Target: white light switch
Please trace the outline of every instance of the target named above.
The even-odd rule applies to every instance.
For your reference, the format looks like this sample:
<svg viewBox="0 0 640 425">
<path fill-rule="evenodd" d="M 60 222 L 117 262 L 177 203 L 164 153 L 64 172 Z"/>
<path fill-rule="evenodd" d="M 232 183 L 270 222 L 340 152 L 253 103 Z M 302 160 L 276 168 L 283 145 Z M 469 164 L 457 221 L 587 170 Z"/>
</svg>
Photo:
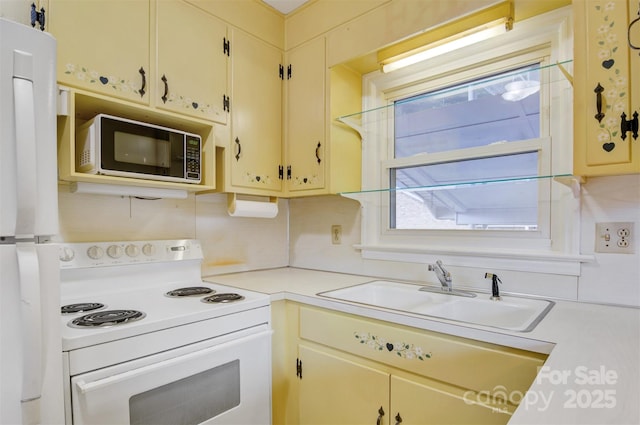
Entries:
<svg viewBox="0 0 640 425">
<path fill-rule="evenodd" d="M 619 253 L 634 254 L 634 222 L 602 222 L 596 224 L 595 252 L 608 253 Z"/>
</svg>

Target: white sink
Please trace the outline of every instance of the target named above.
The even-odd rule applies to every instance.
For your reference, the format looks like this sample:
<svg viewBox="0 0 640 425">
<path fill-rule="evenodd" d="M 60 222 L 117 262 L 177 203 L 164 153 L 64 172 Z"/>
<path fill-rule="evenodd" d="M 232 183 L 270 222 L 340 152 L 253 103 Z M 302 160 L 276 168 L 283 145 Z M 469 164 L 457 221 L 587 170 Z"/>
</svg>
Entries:
<svg viewBox="0 0 640 425">
<path fill-rule="evenodd" d="M 502 296 L 500 300 L 491 300 L 488 294 L 477 293 L 475 297 L 462 297 L 449 294 L 445 292 L 420 291 L 421 286 L 413 284 L 378 280 L 359 285 L 336 290 L 319 293 L 319 296 L 422 315 L 522 332 L 530 332 L 539 323 L 554 305 L 553 301 L 510 296 Z"/>
</svg>

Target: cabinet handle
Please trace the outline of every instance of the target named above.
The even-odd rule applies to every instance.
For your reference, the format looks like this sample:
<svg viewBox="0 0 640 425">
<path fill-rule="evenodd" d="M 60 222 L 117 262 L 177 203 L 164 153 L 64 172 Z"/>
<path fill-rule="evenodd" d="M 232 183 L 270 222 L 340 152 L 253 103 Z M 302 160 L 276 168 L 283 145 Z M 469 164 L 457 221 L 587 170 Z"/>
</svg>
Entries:
<svg viewBox="0 0 640 425">
<path fill-rule="evenodd" d="M 146 88 L 146 75 L 145 71 L 143 67 L 142 66 L 139 70 L 139 72 L 141 76 L 142 82 L 140 90 L 138 90 L 139 94 L 140 94 L 142 98 L 146 92 L 145 90 Z"/>
<path fill-rule="evenodd" d="M 605 115 L 602 111 L 602 93 L 605 89 L 598 83 L 597 87 L 593 90 L 596 94 L 596 100 L 597 114 L 594 116 L 600 123 L 605 116 Z"/>
<path fill-rule="evenodd" d="M 628 43 L 631 49 L 638 50 L 640 50 L 640 45 L 634 45 L 631 38 L 632 27 L 636 24 L 640 24 L 640 5 L 639 3 L 638 16 L 638 17 L 631 21 L 628 27 Z"/>
<path fill-rule="evenodd" d="M 398 425 L 402 423 L 402 419 L 400 415 L 400 413 L 398 413 L 395 418 L 396 422 L 396 425 Z"/>
<path fill-rule="evenodd" d="M 317 161 L 318 165 L 319 164 L 321 163 L 321 159 L 319 155 L 320 150 L 321 146 L 321 144 L 319 141 L 315 150 L 315 154 Z"/>
<path fill-rule="evenodd" d="M 621 136 L 622 140 L 625 140 L 627 136 L 626 133 L 630 131 L 634 140 L 638 138 L 639 123 L 638 116 L 638 112 L 634 111 L 632 120 L 626 120 L 626 113 L 623 112 L 621 115 Z"/>
<path fill-rule="evenodd" d="M 161 79 L 163 81 L 164 85 L 164 93 L 162 97 L 161 98 L 164 104 L 166 102 L 168 98 L 168 81 L 164 73 Z"/>
<path fill-rule="evenodd" d="M 382 424 L 382 420 L 384 416 L 385 413 L 382 407 L 383 406 L 381 406 L 378 411 L 378 417 L 376 423 L 376 425 L 380 425 Z"/>
<path fill-rule="evenodd" d="M 237 152 L 235 156 L 235 157 L 238 162 L 241 155 L 241 144 L 238 137 L 236 137 L 235 140 L 235 142 L 237 146 Z"/>
</svg>

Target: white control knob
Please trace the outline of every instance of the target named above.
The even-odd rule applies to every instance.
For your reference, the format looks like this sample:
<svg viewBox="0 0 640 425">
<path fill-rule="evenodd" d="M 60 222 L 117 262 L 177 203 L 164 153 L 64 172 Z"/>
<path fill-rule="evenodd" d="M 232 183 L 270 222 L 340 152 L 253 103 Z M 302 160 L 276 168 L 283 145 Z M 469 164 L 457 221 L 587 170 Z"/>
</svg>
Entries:
<svg viewBox="0 0 640 425">
<path fill-rule="evenodd" d="M 104 250 L 98 246 L 92 246 L 87 249 L 87 256 L 93 260 L 97 260 L 103 257 L 104 253 Z"/>
<path fill-rule="evenodd" d="M 60 249 L 59 257 L 60 261 L 67 262 L 72 261 L 75 257 L 75 252 L 69 247 L 64 247 Z"/>
<path fill-rule="evenodd" d="M 143 254 L 147 256 L 153 256 L 155 253 L 155 247 L 154 245 L 150 243 L 145 243 L 147 244 L 143 245 L 142 250 Z"/>
<path fill-rule="evenodd" d="M 130 244 L 125 247 L 125 252 L 127 256 L 132 257 L 137 257 L 139 254 L 140 252 L 139 247 L 133 244 Z"/>
<path fill-rule="evenodd" d="M 107 253 L 109 257 L 116 259 L 121 257 L 122 256 L 124 251 L 122 247 L 118 245 L 110 245 L 107 249 Z"/>
</svg>

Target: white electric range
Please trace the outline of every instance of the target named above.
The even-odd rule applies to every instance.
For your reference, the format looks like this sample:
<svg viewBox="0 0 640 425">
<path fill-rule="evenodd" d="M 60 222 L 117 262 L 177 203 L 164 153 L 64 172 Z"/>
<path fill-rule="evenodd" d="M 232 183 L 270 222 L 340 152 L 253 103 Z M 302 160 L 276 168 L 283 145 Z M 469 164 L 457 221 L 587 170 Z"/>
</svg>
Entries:
<svg viewBox="0 0 640 425">
<path fill-rule="evenodd" d="M 113 242 L 62 244 L 60 251 L 61 279 L 61 322 L 63 355 L 66 374 L 65 387 L 66 416 L 68 424 L 213 424 L 270 423 L 271 351 L 270 308 L 268 295 L 202 281 L 200 267 L 203 256 L 198 240 L 157 241 Z"/>
</svg>

